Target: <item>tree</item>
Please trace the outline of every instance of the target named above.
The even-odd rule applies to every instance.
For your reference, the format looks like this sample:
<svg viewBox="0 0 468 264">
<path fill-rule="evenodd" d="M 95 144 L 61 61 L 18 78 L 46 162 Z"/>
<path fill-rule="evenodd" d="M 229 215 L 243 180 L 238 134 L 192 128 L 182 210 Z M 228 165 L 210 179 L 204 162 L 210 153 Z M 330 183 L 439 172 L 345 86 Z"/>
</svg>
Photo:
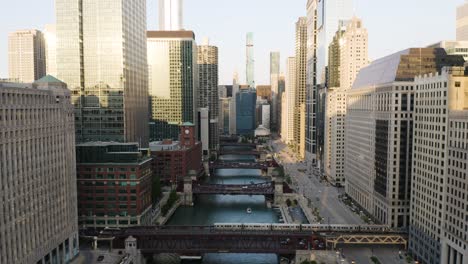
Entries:
<svg viewBox="0 0 468 264">
<path fill-rule="evenodd" d="M 292 203 L 290 199 L 288 199 L 286 200 L 286 204 L 289 208 L 292 204 Z"/>
<path fill-rule="evenodd" d="M 153 176 L 152 179 L 153 179 L 152 184 L 152 203 L 154 204 L 158 201 L 162 194 L 160 177 L 158 176 Z"/>
</svg>

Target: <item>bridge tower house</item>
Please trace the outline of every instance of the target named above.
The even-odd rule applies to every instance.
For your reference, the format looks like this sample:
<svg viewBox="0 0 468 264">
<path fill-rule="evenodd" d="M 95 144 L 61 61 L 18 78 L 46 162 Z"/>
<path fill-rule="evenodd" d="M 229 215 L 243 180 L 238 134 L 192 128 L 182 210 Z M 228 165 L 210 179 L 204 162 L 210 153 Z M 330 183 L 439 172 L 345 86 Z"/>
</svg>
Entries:
<svg viewBox="0 0 468 264">
<path fill-rule="evenodd" d="M 196 176 L 196 172 L 194 170 L 190 170 L 188 174 L 184 179 L 183 198 L 183 205 L 188 206 L 193 206 L 193 192 L 192 187 L 193 181 L 193 177 Z"/>
<path fill-rule="evenodd" d="M 284 190 L 283 189 L 284 178 L 283 177 L 279 175 L 277 171 L 276 170 L 273 174 L 272 180 L 273 180 L 275 188 L 274 193 L 274 199 L 275 204 L 278 204 L 282 202 Z"/>
</svg>

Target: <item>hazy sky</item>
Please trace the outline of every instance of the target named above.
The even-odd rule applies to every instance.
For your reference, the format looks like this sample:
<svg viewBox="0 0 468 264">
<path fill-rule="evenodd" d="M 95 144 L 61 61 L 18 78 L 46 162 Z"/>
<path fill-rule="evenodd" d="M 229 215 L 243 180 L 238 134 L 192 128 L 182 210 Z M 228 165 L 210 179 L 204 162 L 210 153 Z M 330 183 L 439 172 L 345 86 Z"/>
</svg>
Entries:
<svg viewBox="0 0 468 264">
<path fill-rule="evenodd" d="M 306 0 L 185 0 L 184 27 L 195 31 L 198 43 L 202 42 L 203 37 L 210 37 L 211 44 L 218 45 L 220 53 L 220 84 L 230 84 L 235 70 L 239 72 L 241 81 L 245 80 L 245 34 L 250 31 L 254 32 L 256 68 L 256 84 L 269 84 L 269 51 L 281 51 L 282 71 L 285 67 L 285 57 L 294 56 L 294 24 L 299 16 L 305 16 Z M 442 40 L 450 40 L 455 38 L 455 11 L 457 6 L 463 3 L 463 0 L 355 0 L 355 12 L 363 21 L 369 32 L 369 42 L 370 58 L 375 59 L 405 48 L 427 45 Z M 8 77 L 7 37 L 9 32 L 19 29 L 43 29 L 44 25 L 55 21 L 54 0 L 12 0 L 2 4 L 2 16 L 0 16 L 0 77 Z M 157 0 L 148 0 L 148 29 L 157 29 Z"/>
</svg>

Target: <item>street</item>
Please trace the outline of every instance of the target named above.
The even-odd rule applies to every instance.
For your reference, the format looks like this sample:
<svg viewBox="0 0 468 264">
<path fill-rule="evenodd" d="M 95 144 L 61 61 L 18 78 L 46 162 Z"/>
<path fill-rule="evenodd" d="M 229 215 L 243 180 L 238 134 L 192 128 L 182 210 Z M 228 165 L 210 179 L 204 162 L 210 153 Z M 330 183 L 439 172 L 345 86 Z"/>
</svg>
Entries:
<svg viewBox="0 0 468 264">
<path fill-rule="evenodd" d="M 319 175 L 307 175 L 307 169 L 304 163 L 299 162 L 295 159 L 292 151 L 282 142 L 279 139 L 271 140 L 271 145 L 277 156 L 276 158 L 280 161 L 284 168 L 285 174 L 290 176 L 292 181 L 292 188 L 298 193 L 303 195 L 312 201 L 313 207 L 318 208 L 321 216 L 323 218 L 322 223 L 339 224 L 363 224 L 364 222 L 359 215 L 353 212 L 339 199 L 339 195 L 344 193 L 344 189 L 339 189 L 332 186 L 326 182 L 320 182 L 320 178 Z"/>
</svg>

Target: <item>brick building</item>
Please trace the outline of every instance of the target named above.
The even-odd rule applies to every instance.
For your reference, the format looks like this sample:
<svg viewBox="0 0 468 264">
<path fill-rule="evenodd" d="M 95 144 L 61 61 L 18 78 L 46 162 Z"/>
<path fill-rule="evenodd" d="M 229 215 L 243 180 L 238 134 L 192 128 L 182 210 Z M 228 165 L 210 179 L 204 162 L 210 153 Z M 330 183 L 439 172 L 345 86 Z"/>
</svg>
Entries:
<svg viewBox="0 0 468 264">
<path fill-rule="evenodd" d="M 153 172 L 155 176 L 159 176 L 161 180 L 166 183 L 175 183 L 182 180 L 187 175 L 189 170 L 194 170 L 201 174 L 203 170 L 202 157 L 202 143 L 195 141 L 195 128 L 193 124 L 189 123 L 184 123 L 181 127 L 180 141 L 165 140 L 163 141 L 151 142 L 150 145 L 151 156 L 153 157 Z"/>
<path fill-rule="evenodd" d="M 141 155 L 137 143 L 93 142 L 77 145 L 76 149 L 77 163 L 78 203 L 79 226 L 100 228 L 107 227 L 122 227 L 149 224 L 150 220 L 149 214 L 151 207 L 151 180 L 152 176 L 151 163 L 151 157 Z"/>
</svg>

